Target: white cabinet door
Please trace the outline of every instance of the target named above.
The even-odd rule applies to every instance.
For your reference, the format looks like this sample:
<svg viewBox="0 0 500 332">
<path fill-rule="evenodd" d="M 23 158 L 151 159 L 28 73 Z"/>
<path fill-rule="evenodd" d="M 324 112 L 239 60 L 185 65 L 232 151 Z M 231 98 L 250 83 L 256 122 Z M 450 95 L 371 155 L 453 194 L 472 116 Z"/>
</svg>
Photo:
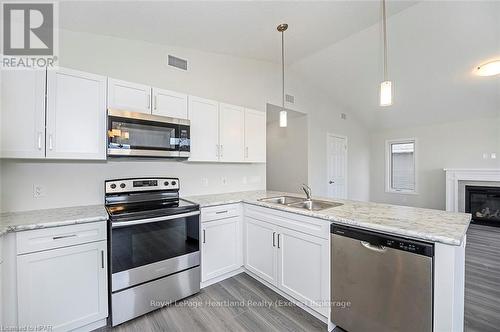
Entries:
<svg viewBox="0 0 500 332">
<path fill-rule="evenodd" d="M 52 325 L 54 331 L 68 331 L 98 321 L 107 317 L 108 309 L 107 303 L 106 240 L 92 243 L 45 251 L 18 256 L 17 260 L 18 310 L 18 322 L 20 326 Z"/>
<path fill-rule="evenodd" d="M 45 158 L 45 88 L 46 70 L 6 70 L 1 73 L 2 77 L 1 100 L 1 156 L 5 158 Z"/>
<path fill-rule="evenodd" d="M 249 109 L 245 109 L 245 161 L 250 162 L 266 162 L 266 113 Z"/>
<path fill-rule="evenodd" d="M 241 244 L 240 217 L 232 217 L 230 218 L 202 223 L 202 241 L 201 258 L 202 282 L 206 281 L 237 269 L 242 266 L 242 246 Z"/>
<path fill-rule="evenodd" d="M 219 152 L 219 106 L 218 102 L 191 96 L 189 96 L 189 106 L 188 113 L 190 122 L 191 142 L 190 161 L 218 161 L 219 157 L 218 150 Z"/>
<path fill-rule="evenodd" d="M 48 70 L 47 75 L 47 109 L 46 150 L 46 157 L 54 159 L 106 159 L 106 105 L 105 101 L 106 77 L 73 70 L 61 68 L 57 70 Z"/>
<path fill-rule="evenodd" d="M 264 280 L 274 285 L 277 285 L 277 256 L 276 243 L 277 237 L 276 226 L 252 218 L 246 217 L 245 220 L 245 245 L 244 249 L 245 253 L 245 268 L 252 272 Z"/>
<path fill-rule="evenodd" d="M 154 88 L 152 89 L 153 95 L 153 107 L 152 114 L 176 118 L 184 119 L 188 119 L 188 95 L 172 91 Z"/>
<path fill-rule="evenodd" d="M 111 78 L 108 78 L 108 108 L 151 114 L 151 87 L 146 85 L 124 81 Z"/>
<path fill-rule="evenodd" d="M 309 235 L 299 232 L 284 228 L 279 228 L 278 255 L 278 287 L 288 294 L 326 316 L 328 313 L 328 307 L 326 302 L 329 297 L 329 244 L 328 240 Z"/>
<path fill-rule="evenodd" d="M 244 162 L 244 108 L 237 106 L 221 103 L 219 109 L 220 150 L 220 161 L 227 162 Z"/>
</svg>

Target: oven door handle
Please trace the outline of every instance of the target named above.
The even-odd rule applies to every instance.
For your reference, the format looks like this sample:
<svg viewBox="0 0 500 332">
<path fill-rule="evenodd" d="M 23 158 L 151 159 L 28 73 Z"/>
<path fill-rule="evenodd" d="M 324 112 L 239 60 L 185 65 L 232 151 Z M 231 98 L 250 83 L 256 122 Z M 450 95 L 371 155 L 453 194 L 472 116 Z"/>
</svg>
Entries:
<svg viewBox="0 0 500 332">
<path fill-rule="evenodd" d="M 118 228 L 136 225 L 144 224 L 148 223 L 166 221 L 181 218 L 193 216 L 201 214 L 200 213 L 200 211 L 193 211 L 195 212 L 190 212 L 186 213 L 171 215 L 163 217 L 148 218 L 146 219 L 135 220 L 123 222 L 118 222 L 112 223 L 112 228 Z"/>
</svg>

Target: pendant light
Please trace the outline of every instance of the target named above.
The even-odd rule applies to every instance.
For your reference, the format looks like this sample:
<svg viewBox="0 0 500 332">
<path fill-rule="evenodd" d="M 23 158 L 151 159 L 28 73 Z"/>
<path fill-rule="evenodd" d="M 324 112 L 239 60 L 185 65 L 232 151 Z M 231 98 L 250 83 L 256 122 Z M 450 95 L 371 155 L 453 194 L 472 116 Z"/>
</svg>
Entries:
<svg viewBox="0 0 500 332">
<path fill-rule="evenodd" d="M 387 57 L 387 30 L 386 7 L 386 0 L 382 0 L 383 22 L 383 27 L 384 49 L 384 81 L 380 85 L 380 106 L 388 106 L 392 105 L 392 81 L 388 80 Z"/>
<path fill-rule="evenodd" d="M 279 126 L 282 127 L 287 127 L 287 112 L 285 109 L 285 69 L 284 46 L 284 33 L 287 29 L 288 28 L 288 24 L 284 23 L 279 25 L 278 25 L 277 29 L 281 34 L 281 50 L 282 72 L 282 108 L 279 114 Z"/>
<path fill-rule="evenodd" d="M 500 60 L 495 60 L 481 65 L 476 68 L 476 74 L 479 76 L 492 76 L 499 75 L 500 73 Z"/>
</svg>

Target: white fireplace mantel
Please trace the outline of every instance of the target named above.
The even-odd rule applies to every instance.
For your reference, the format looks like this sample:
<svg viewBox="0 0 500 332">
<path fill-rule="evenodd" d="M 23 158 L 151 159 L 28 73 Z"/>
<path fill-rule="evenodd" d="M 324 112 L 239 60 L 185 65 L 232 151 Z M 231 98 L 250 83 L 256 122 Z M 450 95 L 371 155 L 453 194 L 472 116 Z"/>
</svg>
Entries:
<svg viewBox="0 0 500 332">
<path fill-rule="evenodd" d="M 459 207 L 458 205 L 459 199 L 458 195 L 459 191 L 459 181 L 483 181 L 500 182 L 500 169 L 450 169 L 448 168 L 443 170 L 446 172 L 446 210 L 453 212 L 459 212 Z"/>
</svg>

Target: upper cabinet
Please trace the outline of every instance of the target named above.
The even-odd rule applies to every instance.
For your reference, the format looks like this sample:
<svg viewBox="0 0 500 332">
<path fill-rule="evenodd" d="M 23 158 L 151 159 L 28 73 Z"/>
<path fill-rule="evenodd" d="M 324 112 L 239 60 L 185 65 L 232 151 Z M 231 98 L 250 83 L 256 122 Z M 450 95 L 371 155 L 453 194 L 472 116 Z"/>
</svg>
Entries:
<svg viewBox="0 0 500 332">
<path fill-rule="evenodd" d="M 190 161 L 235 162 L 266 162 L 266 113 L 252 110 L 246 110 L 242 107 L 189 96 L 189 119 L 191 123 L 191 152 Z"/>
<path fill-rule="evenodd" d="M 244 108 L 237 106 L 221 103 L 219 107 L 219 129 L 220 149 L 219 160 L 226 162 L 242 162 L 244 159 Z"/>
<path fill-rule="evenodd" d="M 188 117 L 188 95 L 172 91 L 155 88 L 152 88 L 153 101 L 153 105 L 152 114 L 170 117 L 174 118 L 187 119 Z"/>
<path fill-rule="evenodd" d="M 54 159 L 106 159 L 106 77 L 73 70 L 61 68 L 57 70 L 48 70 L 47 75 L 47 96 L 46 117 L 47 121 L 46 134 L 46 157 Z"/>
<path fill-rule="evenodd" d="M 146 85 L 124 81 L 111 78 L 108 78 L 108 108 L 133 111 L 134 112 L 146 113 L 151 114 L 151 87 Z"/>
<path fill-rule="evenodd" d="M 190 161 L 204 161 L 213 162 L 219 160 L 219 106 L 218 102 L 191 96 L 189 96 L 189 117 L 191 128 L 191 142 Z"/>
<path fill-rule="evenodd" d="M 266 113 L 260 111 L 245 109 L 245 161 L 250 162 L 266 162 Z"/>
<path fill-rule="evenodd" d="M 108 78 L 108 108 L 124 110 L 170 117 L 175 118 L 187 119 L 188 115 L 188 98 L 186 94 L 156 88 L 146 85 Z"/>
<path fill-rule="evenodd" d="M 43 158 L 45 155 L 45 90 L 46 70 L 10 70 L 8 71 L 2 71 L 1 106 L 1 156 L 4 158 Z"/>
</svg>

